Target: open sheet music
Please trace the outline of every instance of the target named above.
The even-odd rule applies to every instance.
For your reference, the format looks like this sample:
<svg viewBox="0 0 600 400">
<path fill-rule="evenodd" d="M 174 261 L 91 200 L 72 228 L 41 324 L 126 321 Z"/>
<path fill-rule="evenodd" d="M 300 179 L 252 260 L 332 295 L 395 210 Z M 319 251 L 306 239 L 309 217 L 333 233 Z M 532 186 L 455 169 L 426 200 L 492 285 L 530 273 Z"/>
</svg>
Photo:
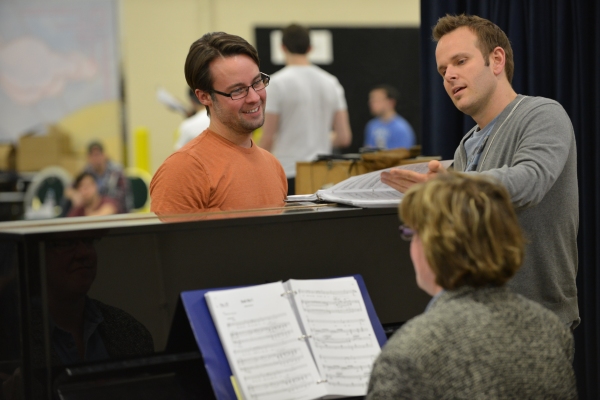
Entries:
<svg viewBox="0 0 600 400">
<path fill-rule="evenodd" d="M 300 195 L 288 196 L 287 201 L 326 201 L 350 205 L 367 208 L 388 207 L 396 207 L 400 202 L 403 194 L 391 187 L 381 182 L 380 176 L 382 171 L 387 171 L 391 169 L 401 169 L 414 171 L 420 173 L 428 173 L 428 162 L 404 165 L 368 173 L 351 177 L 327 189 L 317 191 L 314 195 Z M 448 168 L 452 164 L 453 160 L 445 160 L 440 162 L 444 168 Z"/>
<path fill-rule="evenodd" d="M 335 279 L 315 280 L 292 280 L 237 289 L 210 291 L 204 295 L 231 368 L 245 399 L 315 399 L 330 396 L 365 396 L 373 362 L 381 350 L 358 285 L 353 276 Z"/>
</svg>

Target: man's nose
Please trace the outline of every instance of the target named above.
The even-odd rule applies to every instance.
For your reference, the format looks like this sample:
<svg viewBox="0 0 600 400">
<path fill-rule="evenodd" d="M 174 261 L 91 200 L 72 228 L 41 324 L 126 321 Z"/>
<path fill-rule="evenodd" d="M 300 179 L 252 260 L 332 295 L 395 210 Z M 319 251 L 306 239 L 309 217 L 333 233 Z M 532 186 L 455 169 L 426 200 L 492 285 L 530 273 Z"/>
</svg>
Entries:
<svg viewBox="0 0 600 400">
<path fill-rule="evenodd" d="M 258 92 L 252 87 L 251 88 L 250 86 L 248 95 L 246 97 L 246 102 L 255 102 L 259 100 L 260 100 L 260 96 Z"/>
<path fill-rule="evenodd" d="M 446 70 L 444 75 L 444 79 L 450 81 L 457 78 L 456 73 L 456 72 L 453 67 L 449 66 Z"/>
</svg>

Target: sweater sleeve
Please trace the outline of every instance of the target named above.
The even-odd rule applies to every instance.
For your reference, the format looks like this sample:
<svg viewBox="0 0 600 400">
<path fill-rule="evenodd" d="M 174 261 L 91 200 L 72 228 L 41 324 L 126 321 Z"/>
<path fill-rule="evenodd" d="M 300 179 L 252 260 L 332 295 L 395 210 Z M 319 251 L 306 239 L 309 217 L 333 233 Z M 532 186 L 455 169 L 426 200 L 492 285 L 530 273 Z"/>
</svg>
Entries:
<svg viewBox="0 0 600 400">
<path fill-rule="evenodd" d="M 515 150 L 510 165 L 505 164 L 500 167 L 481 172 L 496 177 L 507 189 L 516 208 L 524 208 L 534 206 L 540 203 L 546 194 L 552 187 L 560 175 L 570 155 L 571 148 L 574 144 L 574 134 L 570 120 L 564 109 L 557 102 L 548 102 L 535 107 L 523 116 L 517 115 L 513 117 L 517 119 L 517 127 L 511 124 L 504 133 L 512 136 L 517 141 Z"/>
</svg>

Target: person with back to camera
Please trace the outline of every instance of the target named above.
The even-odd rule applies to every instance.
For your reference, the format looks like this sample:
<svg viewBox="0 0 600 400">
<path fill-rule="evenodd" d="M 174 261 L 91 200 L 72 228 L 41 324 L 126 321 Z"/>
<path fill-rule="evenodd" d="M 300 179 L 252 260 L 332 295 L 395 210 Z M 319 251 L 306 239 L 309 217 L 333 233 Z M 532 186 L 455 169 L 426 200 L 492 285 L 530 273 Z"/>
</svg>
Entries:
<svg viewBox="0 0 600 400">
<path fill-rule="evenodd" d="M 453 399 L 457 398 L 514 399 L 520 398 L 565 399 L 577 398 L 576 384 L 572 364 L 574 352 L 572 332 L 554 313 L 539 304 L 511 291 L 505 284 L 519 268 L 523 259 L 524 239 L 507 190 L 490 177 L 451 172 L 414 186 L 406 193 L 399 207 L 401 219 L 405 225 L 400 227 L 402 237 L 410 241 L 410 252 L 418 286 L 433 297 L 424 313 L 408 321 L 390 339 L 375 362 L 370 381 L 367 399 Z"/>
<path fill-rule="evenodd" d="M 479 173 L 495 177 L 507 188 L 528 241 L 523 266 L 508 285 L 516 292 L 540 303 L 556 313 L 566 325 L 574 329 L 580 322 L 578 306 L 576 279 L 578 265 L 577 238 L 579 221 L 576 142 L 572 125 L 568 115 L 558 102 L 546 98 L 518 95 L 511 86 L 514 69 L 513 53 L 508 37 L 499 27 L 488 20 L 475 16 L 447 16 L 440 19 L 433 29 L 433 38 L 437 41 L 436 62 L 446 91 L 457 108 L 474 119 L 477 125 L 464 136 L 454 155 L 454 169 L 462 172 Z M 396 169 L 381 173 L 381 181 L 402 192 L 415 183 L 424 181 L 436 175 L 442 169 L 439 161 L 430 161 L 428 174 Z"/>
<path fill-rule="evenodd" d="M 397 114 L 396 109 L 399 93 L 395 88 L 389 85 L 380 85 L 373 88 L 369 94 L 369 107 L 372 115 L 375 117 L 367 123 L 365 130 L 365 138 L 364 143 L 365 147 L 372 147 L 384 149 L 405 148 L 410 148 L 416 144 L 415 134 L 410 124 L 401 116 Z"/>
<path fill-rule="evenodd" d="M 270 78 L 259 70 L 260 63 L 256 49 L 241 37 L 220 32 L 206 34 L 192 44 L 185 62 L 185 75 L 187 83 L 194 91 L 199 101 L 205 106 L 210 117 L 210 124 L 207 130 L 167 158 L 154 175 L 150 185 L 151 211 L 161 215 L 189 213 L 207 210 L 233 210 L 284 206 L 287 190 L 287 182 L 281 165 L 273 155 L 256 145 L 251 138 L 252 132 L 263 125 L 266 91 Z"/>
<path fill-rule="evenodd" d="M 295 194 L 296 163 L 300 161 L 312 161 L 320 154 L 331 154 L 333 147 L 342 148 L 351 145 L 352 135 L 343 88 L 336 77 L 309 62 L 308 55 L 311 49 L 309 30 L 303 26 L 292 24 L 284 29 L 282 35 L 282 45 L 286 60 L 286 66 L 272 75 L 272 82 L 268 89 L 269 99 L 266 108 L 265 122 L 259 146 L 273 153 L 282 164 L 288 181 L 288 195 Z M 332 129 L 334 133 L 333 139 L 331 135 Z"/>
</svg>

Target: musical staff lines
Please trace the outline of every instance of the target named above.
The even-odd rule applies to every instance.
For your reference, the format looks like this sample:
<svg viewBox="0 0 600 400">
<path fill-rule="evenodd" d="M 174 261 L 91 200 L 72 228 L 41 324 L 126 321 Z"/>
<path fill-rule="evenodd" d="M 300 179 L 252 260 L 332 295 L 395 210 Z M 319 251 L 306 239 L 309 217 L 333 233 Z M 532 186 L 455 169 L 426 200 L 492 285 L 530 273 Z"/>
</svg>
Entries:
<svg viewBox="0 0 600 400">
<path fill-rule="evenodd" d="M 248 390 L 250 395 L 258 399 L 264 396 L 271 396 L 308 387 L 314 384 L 315 382 L 310 374 L 301 374 L 288 378 L 284 378 L 260 384 L 248 384 Z"/>
<path fill-rule="evenodd" d="M 373 363 L 380 351 L 360 290 L 355 280 L 351 278 L 339 278 L 328 287 L 328 281 L 318 282 L 318 288 L 314 281 L 310 282 L 311 287 L 307 289 L 305 281 L 292 281 L 291 288 L 297 291 L 295 299 L 306 333 L 312 336 L 309 342 L 322 377 L 328 380 L 328 387 L 336 387 L 336 392 L 351 393 L 366 393 L 366 387 Z"/>
<path fill-rule="evenodd" d="M 270 323 L 271 322 L 276 321 L 286 316 L 286 313 L 278 313 L 276 314 L 270 315 L 263 317 L 258 318 L 244 319 L 233 321 L 227 322 L 227 326 L 231 328 L 241 329 L 245 326 L 249 327 L 254 326 L 258 324 Z"/>
<path fill-rule="evenodd" d="M 326 394 L 326 390 L 316 384 L 321 378 L 305 341 L 299 339 L 303 336 L 287 296 L 280 296 L 284 290 L 283 285 L 280 282 L 253 287 L 215 292 L 210 292 L 205 296 L 232 370 L 246 399 L 275 400 L 307 398 L 317 398 Z"/>
</svg>

